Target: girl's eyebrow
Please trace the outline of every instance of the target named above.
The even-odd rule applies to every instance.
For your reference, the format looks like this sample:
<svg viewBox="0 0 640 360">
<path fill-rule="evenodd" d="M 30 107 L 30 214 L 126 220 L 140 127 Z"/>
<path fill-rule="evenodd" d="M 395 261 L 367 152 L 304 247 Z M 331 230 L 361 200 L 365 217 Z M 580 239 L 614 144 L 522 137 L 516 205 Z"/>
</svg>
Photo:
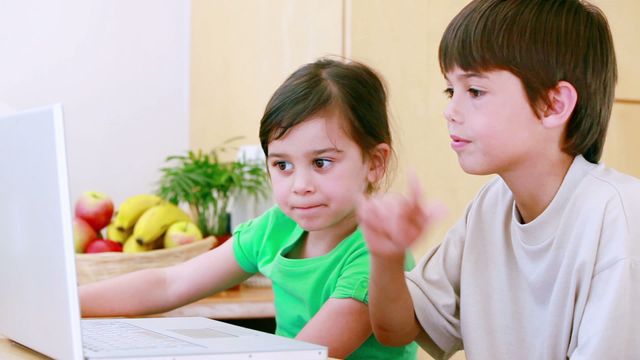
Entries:
<svg viewBox="0 0 640 360">
<path fill-rule="evenodd" d="M 310 151 L 309 153 L 313 155 L 313 156 L 317 156 L 329 153 L 341 153 L 344 151 L 334 147 L 329 147 L 331 148 L 327 148 Z M 269 153 L 268 157 L 271 158 L 286 158 L 288 154 L 278 153 Z"/>
<path fill-rule="evenodd" d="M 312 151 L 312 154 L 317 155 L 319 155 L 327 153 L 341 153 L 344 151 L 332 146 L 331 148 L 327 148 L 318 150 Z"/>
</svg>

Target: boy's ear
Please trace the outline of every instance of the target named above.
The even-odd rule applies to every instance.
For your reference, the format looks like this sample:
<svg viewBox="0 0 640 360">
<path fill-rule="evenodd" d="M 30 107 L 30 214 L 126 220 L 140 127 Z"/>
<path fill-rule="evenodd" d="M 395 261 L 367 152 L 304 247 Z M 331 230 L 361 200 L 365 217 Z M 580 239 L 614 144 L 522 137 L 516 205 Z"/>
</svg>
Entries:
<svg viewBox="0 0 640 360">
<path fill-rule="evenodd" d="M 391 151 L 391 149 L 389 145 L 385 143 L 380 143 L 370 152 L 369 157 L 369 170 L 367 178 L 370 183 L 376 183 L 383 178 L 386 171 Z"/>
<path fill-rule="evenodd" d="M 550 90 L 548 94 L 551 105 L 544 110 L 542 118 L 542 123 L 544 127 L 553 128 L 559 126 L 564 126 L 570 119 L 577 102 L 578 96 L 576 89 L 572 84 L 566 81 L 560 81 L 554 88 Z"/>
</svg>

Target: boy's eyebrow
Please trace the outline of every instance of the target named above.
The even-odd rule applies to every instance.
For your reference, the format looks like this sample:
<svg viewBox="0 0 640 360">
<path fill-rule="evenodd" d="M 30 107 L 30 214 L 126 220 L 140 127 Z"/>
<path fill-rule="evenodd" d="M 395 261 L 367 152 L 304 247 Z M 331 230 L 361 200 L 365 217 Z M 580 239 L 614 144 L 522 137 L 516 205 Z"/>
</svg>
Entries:
<svg viewBox="0 0 640 360">
<path fill-rule="evenodd" d="M 316 150 L 311 151 L 310 153 L 315 156 L 318 156 L 323 154 L 335 152 L 336 153 L 341 153 L 344 151 L 334 147 L 329 147 L 331 148 L 327 148 Z M 268 157 L 270 158 L 274 157 L 279 158 L 283 158 L 287 157 L 287 154 L 279 153 L 269 153 Z"/>
<path fill-rule="evenodd" d="M 467 72 L 463 74 L 462 73 L 461 77 L 468 78 L 476 77 L 481 78 L 487 78 L 487 76 L 482 73 L 476 72 Z"/>
<path fill-rule="evenodd" d="M 473 78 L 478 78 L 487 79 L 488 77 L 484 74 L 480 72 L 476 72 L 470 71 L 472 72 L 465 72 L 455 76 L 458 78 L 462 78 L 466 79 Z M 448 76 L 445 75 L 445 79 L 448 80 L 449 80 Z"/>
</svg>

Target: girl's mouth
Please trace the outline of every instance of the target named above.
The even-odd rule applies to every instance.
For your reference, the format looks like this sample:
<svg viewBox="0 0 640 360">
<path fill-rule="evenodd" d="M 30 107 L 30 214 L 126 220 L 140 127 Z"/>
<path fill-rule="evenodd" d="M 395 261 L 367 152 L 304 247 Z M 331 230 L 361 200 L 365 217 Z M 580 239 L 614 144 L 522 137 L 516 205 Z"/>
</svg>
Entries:
<svg viewBox="0 0 640 360">
<path fill-rule="evenodd" d="M 321 205 L 310 205 L 306 206 L 294 206 L 293 208 L 296 210 L 303 210 L 301 211 L 308 210 L 312 210 L 321 207 Z"/>
</svg>

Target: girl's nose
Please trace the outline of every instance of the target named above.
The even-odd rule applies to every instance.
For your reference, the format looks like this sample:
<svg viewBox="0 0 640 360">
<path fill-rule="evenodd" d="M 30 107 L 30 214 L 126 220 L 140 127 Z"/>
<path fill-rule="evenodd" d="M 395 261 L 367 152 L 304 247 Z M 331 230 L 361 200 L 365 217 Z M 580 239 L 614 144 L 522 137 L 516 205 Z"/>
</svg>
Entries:
<svg viewBox="0 0 640 360">
<path fill-rule="evenodd" d="M 305 171 L 297 171 L 293 176 L 292 191 L 293 193 L 301 195 L 301 194 L 312 193 L 315 189 L 314 184 L 313 186 L 312 176 Z"/>
</svg>

